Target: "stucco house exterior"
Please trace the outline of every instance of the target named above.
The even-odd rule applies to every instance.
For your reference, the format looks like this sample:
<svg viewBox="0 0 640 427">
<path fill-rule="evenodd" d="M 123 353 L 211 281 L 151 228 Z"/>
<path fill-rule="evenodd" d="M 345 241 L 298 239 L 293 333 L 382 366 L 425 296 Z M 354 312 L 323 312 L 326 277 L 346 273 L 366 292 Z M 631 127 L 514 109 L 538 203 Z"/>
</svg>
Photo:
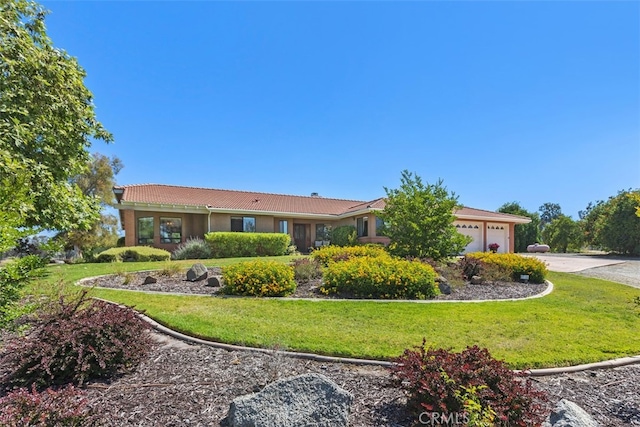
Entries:
<svg viewBox="0 0 640 427">
<path fill-rule="evenodd" d="M 290 234 L 293 243 L 302 251 L 329 242 L 326 234 L 329 229 L 344 225 L 352 225 L 356 227 L 359 243 L 388 243 L 388 238 L 377 234 L 382 223 L 376 214 L 385 208 L 385 199 L 381 198 L 371 201 L 346 200 L 321 197 L 316 194 L 301 196 L 152 184 L 141 184 L 113 187 L 127 246 L 148 245 L 171 251 L 190 237 L 203 237 L 207 232 L 218 231 L 257 232 L 280 232 Z M 491 243 L 499 243 L 498 252 L 514 252 L 514 225 L 530 222 L 530 218 L 464 207 L 454 213 L 457 219 L 454 223 L 459 232 L 474 238 L 464 252 L 486 251 Z"/>
</svg>

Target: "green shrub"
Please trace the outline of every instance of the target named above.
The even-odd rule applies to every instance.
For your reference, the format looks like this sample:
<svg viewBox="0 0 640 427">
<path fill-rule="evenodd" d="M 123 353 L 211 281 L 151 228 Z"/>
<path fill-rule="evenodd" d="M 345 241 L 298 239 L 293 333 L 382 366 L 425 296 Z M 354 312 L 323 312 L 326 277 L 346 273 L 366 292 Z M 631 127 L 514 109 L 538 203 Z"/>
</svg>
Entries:
<svg viewBox="0 0 640 427">
<path fill-rule="evenodd" d="M 363 298 L 398 299 L 425 299 L 435 297 L 439 292 L 435 283 L 436 272 L 432 267 L 419 261 L 411 261 L 389 257 L 365 257 L 356 257 L 340 262 L 333 262 L 324 270 L 322 292 L 329 294 L 341 294 L 348 296 Z"/>
<path fill-rule="evenodd" d="M 334 229 L 332 232 L 331 244 L 337 246 L 345 247 L 346 246 L 355 246 L 357 243 L 357 231 L 355 226 L 349 225 L 341 226 Z"/>
<path fill-rule="evenodd" d="M 248 257 L 265 256 L 281 256 L 286 254 L 291 243 L 291 239 L 289 235 L 285 233 L 252 233 L 230 232 L 214 232 L 205 234 L 205 239 L 211 250 L 212 258 Z"/>
<path fill-rule="evenodd" d="M 481 276 L 483 273 L 483 266 L 488 269 L 490 274 L 497 274 L 496 272 L 510 276 L 510 280 L 519 281 L 521 275 L 529 275 L 529 281 L 533 283 L 543 283 L 547 273 L 546 265 L 541 261 L 533 257 L 527 257 L 515 254 L 509 253 L 474 252 L 466 255 L 461 262 L 471 265 L 476 264 Z"/>
<path fill-rule="evenodd" d="M 102 263 L 107 262 L 134 261 L 138 261 L 142 262 L 147 261 L 166 261 L 170 260 L 171 254 L 166 250 L 143 246 L 135 246 L 131 247 L 112 248 L 102 252 L 96 257 L 96 261 Z"/>
<path fill-rule="evenodd" d="M 310 255 L 326 267 L 330 262 L 343 261 L 356 257 L 368 257 L 372 258 L 385 257 L 390 257 L 383 246 L 377 245 L 368 245 L 344 247 L 330 245 L 314 250 Z"/>
<path fill-rule="evenodd" d="M 494 359 L 487 350 L 474 346 L 457 353 L 442 349 L 426 348 L 424 341 L 422 346 L 412 350 L 407 350 L 398 358 L 391 369 L 394 381 L 408 393 L 408 406 L 415 416 L 426 413 L 436 413 L 445 417 L 465 414 L 464 426 L 529 426 L 540 425 L 545 414 L 543 405 L 546 401 L 546 395 L 536 390 L 531 381 L 509 369 L 504 362 Z"/>
<path fill-rule="evenodd" d="M 9 262 L 0 269 L 0 328 L 8 322 L 20 314 L 20 310 L 16 310 L 16 302 L 20 299 L 21 291 L 28 281 L 35 277 L 41 275 L 42 269 L 45 265 L 46 261 L 38 255 L 29 255 Z"/>
<path fill-rule="evenodd" d="M 294 280 L 294 271 L 292 267 L 275 261 L 254 260 L 233 265 L 224 268 L 222 274 L 224 284 L 223 293 L 233 295 L 256 296 L 285 296 L 294 292 L 296 288 L 296 284 Z"/>
<path fill-rule="evenodd" d="M 310 258 L 300 258 L 292 261 L 291 265 L 294 270 L 294 276 L 296 280 L 303 281 L 307 281 L 318 278 L 322 276 L 322 272 L 321 267 L 318 261 L 314 259 Z"/>
<path fill-rule="evenodd" d="M 182 243 L 175 249 L 171 255 L 172 259 L 178 260 L 199 259 L 207 259 L 212 258 L 211 248 L 203 239 L 195 238 L 190 238 L 186 240 L 186 242 Z"/>
</svg>

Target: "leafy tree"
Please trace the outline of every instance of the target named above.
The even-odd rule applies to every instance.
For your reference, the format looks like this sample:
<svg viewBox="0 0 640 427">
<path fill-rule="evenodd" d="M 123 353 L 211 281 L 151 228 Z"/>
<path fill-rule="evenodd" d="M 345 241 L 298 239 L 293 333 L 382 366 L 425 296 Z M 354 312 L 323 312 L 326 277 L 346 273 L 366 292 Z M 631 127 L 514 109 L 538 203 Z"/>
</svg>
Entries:
<svg viewBox="0 0 640 427">
<path fill-rule="evenodd" d="M 115 204 L 115 198 L 112 190 L 115 184 L 115 177 L 124 166 L 118 157 L 111 158 L 99 153 L 94 153 L 83 172 L 71 178 L 71 182 L 79 187 L 83 195 L 98 199 L 103 209 L 100 216 L 91 226 L 88 230 L 71 230 L 65 231 L 56 236 L 58 240 L 63 241 L 66 247 L 79 250 L 90 257 L 94 251 L 116 246 L 118 237 L 118 220 L 114 215 L 106 214 L 104 208 Z"/>
<path fill-rule="evenodd" d="M 561 209 L 560 205 L 555 203 L 545 203 L 539 208 L 540 216 L 540 225 L 542 229 L 549 223 L 563 215 Z"/>
<path fill-rule="evenodd" d="M 387 197 L 385 209 L 377 214 L 385 223 L 385 234 L 392 240 L 388 248 L 392 254 L 400 256 L 409 256 L 439 260 L 462 252 L 471 239 L 458 233 L 453 225 L 455 219 L 454 211 L 460 207 L 454 193 L 449 193 L 441 180 L 434 184 L 424 184 L 419 176 L 404 169 L 401 178 L 401 185 L 399 189 L 389 189 L 385 187 Z"/>
<path fill-rule="evenodd" d="M 581 213 L 581 225 L 586 241 L 590 244 L 608 250 L 624 254 L 640 255 L 640 218 L 637 214 L 638 204 L 640 197 L 640 189 L 619 192 L 618 195 L 610 197 L 606 202 L 600 201 L 595 204 L 590 203 L 585 211 Z"/>
<path fill-rule="evenodd" d="M 579 251 L 582 244 L 582 233 L 579 224 L 571 218 L 565 215 L 561 215 L 554 219 L 543 229 L 542 234 L 544 242 L 548 244 L 553 252 L 559 252 L 566 253 L 569 251 Z"/>
<path fill-rule="evenodd" d="M 540 215 L 536 212 L 532 213 L 523 208 L 519 203 L 514 201 L 515 202 L 504 203 L 498 210 L 498 212 L 522 216 L 531 218 L 531 222 L 527 224 L 516 224 L 515 227 L 514 246 L 515 252 L 526 252 L 528 245 L 541 241 L 540 230 Z"/>
<path fill-rule="evenodd" d="M 0 157 L 3 161 L 0 170 L 0 182 L 4 185 L 0 205 L 0 218 L 7 219 L 10 228 L 32 227 L 55 229 L 89 228 L 98 216 L 98 204 L 95 198 L 85 196 L 76 185 L 70 183 L 69 178 L 78 174 L 86 165 L 88 158 L 87 150 L 93 139 L 111 141 L 112 137 L 96 119 L 91 94 L 84 84 L 85 73 L 74 58 L 54 47 L 45 30 L 44 20 L 47 13 L 41 6 L 30 0 L 1 0 L 0 5 Z M 1 234 L 4 241 L 7 237 L 5 222 Z M 11 213 L 15 207 L 19 213 L 17 217 Z M 6 158 L 12 159 L 10 164 L 3 163 Z"/>
</svg>

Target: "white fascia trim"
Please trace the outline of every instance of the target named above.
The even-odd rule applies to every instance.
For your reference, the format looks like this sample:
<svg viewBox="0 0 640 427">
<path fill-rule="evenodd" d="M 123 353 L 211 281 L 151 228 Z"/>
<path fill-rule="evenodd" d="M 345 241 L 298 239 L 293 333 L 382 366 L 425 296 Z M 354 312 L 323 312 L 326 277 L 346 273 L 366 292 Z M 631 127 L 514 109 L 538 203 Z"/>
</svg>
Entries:
<svg viewBox="0 0 640 427">
<path fill-rule="evenodd" d="M 526 224 L 531 222 L 531 218 L 522 218 L 524 219 L 515 218 L 503 219 L 494 217 L 474 215 L 455 215 L 457 220 L 474 220 L 491 222 L 498 223 L 509 223 L 522 224 Z"/>
<path fill-rule="evenodd" d="M 216 213 L 238 215 L 249 215 L 253 216 L 257 215 L 272 216 L 286 218 L 302 218 L 328 220 L 334 220 L 339 219 L 339 216 L 327 214 L 295 213 L 288 212 L 270 211 L 241 210 L 235 209 L 211 208 L 204 206 L 181 205 L 175 204 L 161 204 L 130 202 L 121 202 L 116 208 L 123 210 L 148 211 L 161 212 L 187 213 L 204 214 Z"/>
</svg>

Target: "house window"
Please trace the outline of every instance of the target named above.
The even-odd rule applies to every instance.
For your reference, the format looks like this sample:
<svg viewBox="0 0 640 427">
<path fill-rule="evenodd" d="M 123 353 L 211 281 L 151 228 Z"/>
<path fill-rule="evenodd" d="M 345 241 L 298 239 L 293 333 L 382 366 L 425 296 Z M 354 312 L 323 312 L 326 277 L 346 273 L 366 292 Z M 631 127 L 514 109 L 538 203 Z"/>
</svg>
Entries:
<svg viewBox="0 0 640 427">
<path fill-rule="evenodd" d="M 357 236 L 360 237 L 364 237 L 368 236 L 368 217 L 360 217 L 362 218 L 357 218 Z"/>
<path fill-rule="evenodd" d="M 154 217 L 142 217 L 138 219 L 138 225 L 137 229 L 138 237 L 138 244 L 146 245 L 147 244 L 154 244 Z"/>
<path fill-rule="evenodd" d="M 330 239 L 330 227 L 324 224 L 316 224 L 316 240 L 329 241 Z"/>
<path fill-rule="evenodd" d="M 288 234 L 288 221 L 286 220 L 280 220 L 279 223 L 279 232 L 282 233 Z"/>
<path fill-rule="evenodd" d="M 181 218 L 176 218 L 160 217 L 160 239 L 161 243 L 181 243 L 182 239 L 182 222 Z"/>
<path fill-rule="evenodd" d="M 377 217 L 376 218 L 376 236 L 384 236 L 385 234 L 385 224 L 383 220 L 381 218 Z"/>
<path fill-rule="evenodd" d="M 254 217 L 231 217 L 231 232 L 256 232 L 256 222 Z"/>
</svg>

